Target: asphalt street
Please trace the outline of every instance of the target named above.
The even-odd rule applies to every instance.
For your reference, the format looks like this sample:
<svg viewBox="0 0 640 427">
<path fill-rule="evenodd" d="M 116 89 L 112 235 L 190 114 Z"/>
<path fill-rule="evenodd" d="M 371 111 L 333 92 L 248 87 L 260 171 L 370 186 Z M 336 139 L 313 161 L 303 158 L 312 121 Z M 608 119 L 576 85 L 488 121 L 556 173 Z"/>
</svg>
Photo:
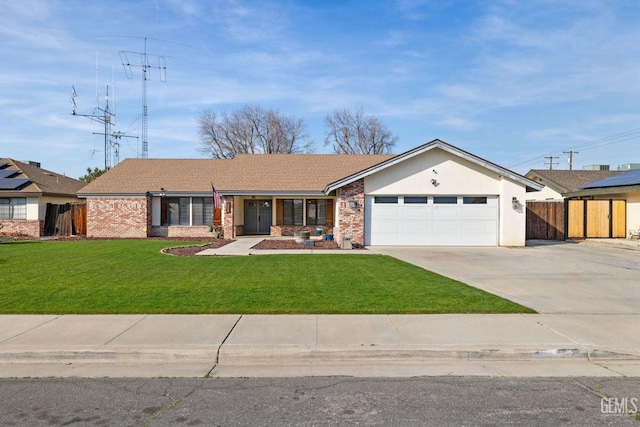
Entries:
<svg viewBox="0 0 640 427">
<path fill-rule="evenodd" d="M 311 378 L 265 379 L 76 379 L 5 379 L 0 381 L 0 426 L 88 425 L 151 426 L 245 425 L 258 426 L 300 425 L 305 426 L 363 425 L 374 426 L 522 425 L 533 426 L 565 425 L 596 426 L 602 425 L 640 426 L 637 415 L 625 413 L 625 407 L 635 413 L 640 405 L 640 380 L 625 378 L 469 378 L 455 377 L 391 379 L 336 377 L 315 377 Z"/>
</svg>

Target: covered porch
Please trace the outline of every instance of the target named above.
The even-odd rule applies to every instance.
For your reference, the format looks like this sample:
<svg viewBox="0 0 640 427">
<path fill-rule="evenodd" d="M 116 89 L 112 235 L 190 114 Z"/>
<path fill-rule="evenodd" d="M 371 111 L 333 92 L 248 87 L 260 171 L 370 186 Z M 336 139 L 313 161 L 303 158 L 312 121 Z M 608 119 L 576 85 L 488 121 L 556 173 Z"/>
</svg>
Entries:
<svg viewBox="0 0 640 427">
<path fill-rule="evenodd" d="M 335 196 L 315 195 L 255 195 L 224 196 L 224 201 L 222 222 L 225 232 L 225 238 L 232 239 L 238 236 L 256 235 L 279 236 L 293 236 L 296 231 L 309 231 L 312 235 L 317 234 L 317 230 L 321 229 L 323 233 L 333 233 L 336 208 Z"/>
</svg>

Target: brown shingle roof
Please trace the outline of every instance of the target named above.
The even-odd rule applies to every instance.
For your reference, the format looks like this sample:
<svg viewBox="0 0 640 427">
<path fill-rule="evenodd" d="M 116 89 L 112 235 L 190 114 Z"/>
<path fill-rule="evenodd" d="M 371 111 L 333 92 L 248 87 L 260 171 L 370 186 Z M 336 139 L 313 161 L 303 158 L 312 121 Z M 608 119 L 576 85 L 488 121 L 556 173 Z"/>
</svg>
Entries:
<svg viewBox="0 0 640 427">
<path fill-rule="evenodd" d="M 322 192 L 327 184 L 393 157 L 393 155 L 344 155 L 322 154 L 248 154 L 237 156 L 233 159 L 127 159 L 82 189 L 79 194 L 143 194 L 149 191 L 156 192 L 163 188 L 169 193 L 177 193 L 210 192 L 212 182 L 220 193 L 265 192 Z"/>
<path fill-rule="evenodd" d="M 579 190 L 583 185 L 622 173 L 621 171 L 587 170 L 546 170 L 532 170 L 528 172 L 526 176 L 531 179 L 538 181 L 548 186 L 561 193 L 571 192 Z"/>
<path fill-rule="evenodd" d="M 11 177 L 14 178 L 27 178 L 32 181 L 16 190 L 0 190 L 0 195 L 9 193 L 36 194 L 54 196 L 75 196 L 77 192 L 87 184 L 84 182 L 22 162 L 7 158 L 0 158 L 0 163 L 4 163 L 8 164 L 1 170 L 18 170 L 21 172 Z"/>
</svg>

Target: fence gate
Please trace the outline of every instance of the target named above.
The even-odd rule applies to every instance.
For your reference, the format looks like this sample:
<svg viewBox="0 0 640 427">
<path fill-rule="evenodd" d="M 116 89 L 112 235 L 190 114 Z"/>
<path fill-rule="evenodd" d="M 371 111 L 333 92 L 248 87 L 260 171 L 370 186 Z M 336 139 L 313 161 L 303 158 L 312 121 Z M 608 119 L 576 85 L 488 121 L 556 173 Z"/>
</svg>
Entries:
<svg viewBox="0 0 640 427">
<path fill-rule="evenodd" d="M 622 238 L 626 237 L 626 200 L 617 200 L 609 199 L 607 200 L 568 200 L 568 238 Z"/>
<path fill-rule="evenodd" d="M 530 201 L 526 203 L 526 239 L 551 240 L 564 240 L 565 236 L 565 205 L 563 201 L 554 202 L 540 201 Z"/>
</svg>

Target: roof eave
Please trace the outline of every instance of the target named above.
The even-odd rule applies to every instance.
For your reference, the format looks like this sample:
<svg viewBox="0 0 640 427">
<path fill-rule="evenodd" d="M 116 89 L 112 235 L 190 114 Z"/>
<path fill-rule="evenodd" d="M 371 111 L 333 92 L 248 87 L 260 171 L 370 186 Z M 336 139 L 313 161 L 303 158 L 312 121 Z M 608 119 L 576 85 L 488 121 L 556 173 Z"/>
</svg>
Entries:
<svg viewBox="0 0 640 427">
<path fill-rule="evenodd" d="M 542 185 L 543 185 L 550 188 L 555 191 L 561 194 L 568 191 L 569 189 L 564 187 L 553 181 L 545 177 L 540 175 L 535 172 L 531 171 L 524 176 L 529 179 L 532 179 L 527 177 L 529 176 L 527 175 L 532 175 L 536 177 L 541 180 Z"/>
<path fill-rule="evenodd" d="M 623 193 L 640 192 L 640 185 L 634 185 L 630 186 L 626 186 L 606 187 L 586 189 L 581 190 L 577 191 L 569 192 L 562 194 L 564 197 L 568 198 L 588 196 Z"/>
</svg>

